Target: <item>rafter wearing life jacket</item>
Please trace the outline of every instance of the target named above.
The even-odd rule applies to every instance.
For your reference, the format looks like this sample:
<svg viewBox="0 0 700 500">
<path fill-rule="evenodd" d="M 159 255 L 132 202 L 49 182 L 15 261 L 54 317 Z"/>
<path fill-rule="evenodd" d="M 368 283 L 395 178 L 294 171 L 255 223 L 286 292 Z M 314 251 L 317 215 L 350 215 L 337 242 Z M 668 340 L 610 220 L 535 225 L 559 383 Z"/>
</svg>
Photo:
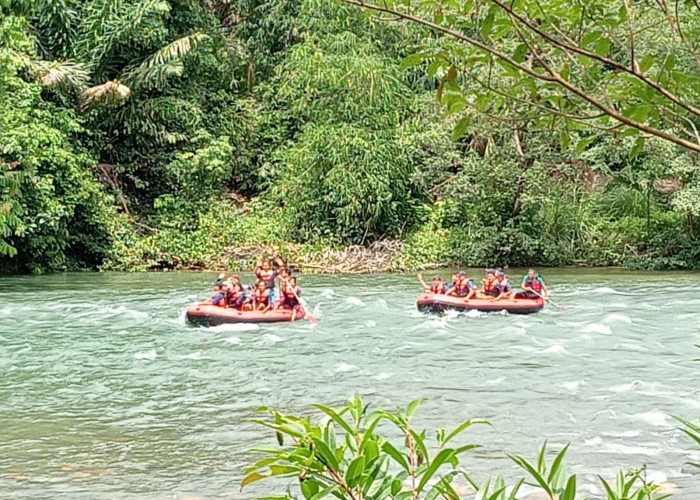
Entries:
<svg viewBox="0 0 700 500">
<path fill-rule="evenodd" d="M 488 269 L 486 276 L 482 281 L 483 291 L 484 294 L 491 297 L 497 297 L 500 293 L 499 286 L 500 282 L 498 278 L 497 278 L 493 269 Z"/>
<path fill-rule="evenodd" d="M 259 310 L 268 310 L 272 304 L 271 295 L 270 289 L 266 287 L 265 281 L 259 280 L 257 281 L 256 286 L 251 295 L 251 300 L 252 300 L 254 309 Z"/>
<path fill-rule="evenodd" d="M 246 294 L 241 284 L 240 283 L 236 283 L 229 292 L 227 297 L 228 307 L 236 309 L 241 310 L 246 299 Z"/>
</svg>

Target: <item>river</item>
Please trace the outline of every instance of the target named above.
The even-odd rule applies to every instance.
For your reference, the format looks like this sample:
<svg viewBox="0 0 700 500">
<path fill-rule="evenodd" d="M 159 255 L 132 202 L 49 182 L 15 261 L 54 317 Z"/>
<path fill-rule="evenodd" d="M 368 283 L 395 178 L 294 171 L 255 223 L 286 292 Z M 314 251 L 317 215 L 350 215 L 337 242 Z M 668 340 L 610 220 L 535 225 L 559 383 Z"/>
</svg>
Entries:
<svg viewBox="0 0 700 500">
<path fill-rule="evenodd" d="M 597 496 L 596 473 L 610 478 L 616 469 L 648 465 L 650 477 L 679 486 L 678 499 L 700 499 L 700 479 L 683 463 L 700 457 L 670 415 L 696 419 L 700 413 L 700 363 L 692 361 L 699 356 L 700 274 L 623 272 L 618 270 L 547 270 L 543 273 L 561 310 L 549 306 L 536 315 L 423 316 L 414 309 L 418 283 L 409 275 L 343 276 L 301 276 L 305 296 L 323 318 L 317 325 L 307 321 L 257 327 L 231 325 L 209 329 L 185 326 L 182 312 L 187 304 L 207 294 L 213 273 L 79 274 L 0 278 L 0 497 L 16 499 L 173 499 L 250 498 L 267 490 L 264 482 L 239 491 L 243 467 L 256 457 L 247 450 L 255 444 L 274 444 L 274 436 L 249 422 L 259 405 L 271 405 L 287 412 L 305 412 L 314 401 L 338 406 L 355 392 L 375 406 L 394 408 L 420 396 L 428 398 L 416 415 L 416 425 L 431 429 L 474 417 L 488 418 L 494 426 L 469 429 L 468 440 L 485 446 L 465 456 L 463 463 L 478 479 L 499 470 L 510 476 L 517 472 L 504 453 L 520 453 L 532 459 L 543 440 L 554 450 L 569 442 L 568 471 L 578 473 L 584 491 Z"/>
</svg>

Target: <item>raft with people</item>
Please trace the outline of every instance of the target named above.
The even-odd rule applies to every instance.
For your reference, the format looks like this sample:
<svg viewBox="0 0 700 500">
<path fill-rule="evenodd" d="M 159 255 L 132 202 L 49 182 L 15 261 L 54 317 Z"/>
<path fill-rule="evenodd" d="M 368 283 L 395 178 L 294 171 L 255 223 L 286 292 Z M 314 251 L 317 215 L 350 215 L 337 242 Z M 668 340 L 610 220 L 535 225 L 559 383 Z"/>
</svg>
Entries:
<svg viewBox="0 0 700 500">
<path fill-rule="evenodd" d="M 225 280 L 225 273 L 220 273 L 213 286 L 212 295 L 208 300 L 190 305 L 186 310 L 185 317 L 189 323 L 205 326 L 215 326 L 236 323 L 267 323 L 296 321 L 304 318 L 315 323 L 315 318 L 308 313 L 301 295 L 301 290 L 283 258 L 279 257 L 274 260 L 275 269 L 269 259 L 260 259 L 255 266 L 256 283 L 248 287 L 242 283 L 239 276 L 235 274 Z M 275 282 L 279 280 L 279 299 L 275 298 Z"/>
<path fill-rule="evenodd" d="M 489 269 L 481 281 L 482 287 L 478 288 L 471 277 L 465 271 L 458 271 L 452 275 L 452 282 L 448 284 L 438 275 L 433 276 L 431 286 L 424 281 L 422 274 L 418 274 L 418 279 L 423 287 L 424 293 L 418 295 L 416 302 L 418 310 L 422 312 L 443 313 L 449 310 L 460 312 L 466 312 L 472 310 L 483 312 L 495 312 L 506 311 L 512 314 L 529 314 L 537 312 L 543 308 L 548 296 L 548 291 L 543 279 L 534 269 L 529 269 L 520 284 L 521 292 L 514 291 L 509 278 L 502 269 Z"/>
<path fill-rule="evenodd" d="M 266 311 L 246 310 L 240 310 L 232 308 L 225 308 L 205 303 L 197 303 L 189 306 L 186 311 L 186 318 L 188 322 L 203 326 L 218 326 L 223 324 L 246 323 L 265 323 L 288 322 L 297 320 L 305 317 L 305 311 L 300 311 L 293 317 L 293 311 L 288 309 L 274 309 Z"/>
</svg>

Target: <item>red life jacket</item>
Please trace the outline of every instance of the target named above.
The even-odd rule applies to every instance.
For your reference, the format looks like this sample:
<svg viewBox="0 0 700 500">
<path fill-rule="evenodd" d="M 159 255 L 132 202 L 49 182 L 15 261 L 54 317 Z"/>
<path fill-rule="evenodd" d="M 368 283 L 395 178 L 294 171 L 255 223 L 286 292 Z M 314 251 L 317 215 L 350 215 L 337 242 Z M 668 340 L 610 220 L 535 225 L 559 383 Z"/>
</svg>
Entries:
<svg viewBox="0 0 700 500">
<path fill-rule="evenodd" d="M 261 303 L 267 305 L 269 302 L 270 294 L 268 289 L 261 291 L 258 289 L 256 289 L 253 294 L 254 299 L 257 303 Z"/>
<path fill-rule="evenodd" d="M 431 292 L 435 294 L 445 294 L 446 292 L 446 284 L 443 282 L 439 282 L 437 283 L 433 283 L 431 287 L 430 288 Z"/>
<path fill-rule="evenodd" d="M 542 284 L 539 280 L 537 275 L 535 278 L 526 280 L 525 285 L 532 289 L 534 291 L 539 293 L 542 289 Z"/>
<path fill-rule="evenodd" d="M 240 305 L 242 305 L 241 297 L 245 298 L 245 292 L 243 291 L 239 291 L 237 292 L 233 292 L 229 293 L 228 300 L 228 305 L 232 307 L 240 307 Z"/>
<path fill-rule="evenodd" d="M 484 291 L 486 294 L 493 295 L 494 293 L 498 294 L 498 288 L 499 282 L 496 278 L 492 280 L 488 280 L 484 281 L 483 285 L 484 287 Z"/>
</svg>

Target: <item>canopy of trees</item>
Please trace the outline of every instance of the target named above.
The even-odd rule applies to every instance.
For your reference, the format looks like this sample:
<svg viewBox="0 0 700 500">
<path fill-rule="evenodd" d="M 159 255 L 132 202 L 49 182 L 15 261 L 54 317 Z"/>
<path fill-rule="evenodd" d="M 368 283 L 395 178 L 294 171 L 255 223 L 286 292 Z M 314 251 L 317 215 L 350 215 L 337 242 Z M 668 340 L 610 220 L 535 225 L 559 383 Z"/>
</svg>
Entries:
<svg viewBox="0 0 700 500">
<path fill-rule="evenodd" d="M 700 6 L 693 0 L 668 2 L 525 0 L 503 3 L 498 0 L 460 1 L 254 0 L 5 0 L 0 3 L 0 266 L 4 271 L 38 271 L 83 268 L 129 269 L 212 265 L 241 245 L 277 241 L 312 250 L 351 244 L 368 245 L 388 239 L 404 242 L 392 265 L 398 270 L 431 263 L 504 264 L 589 264 L 660 268 L 700 267 L 694 215 L 700 210 L 698 162 L 700 147 Z"/>
</svg>

